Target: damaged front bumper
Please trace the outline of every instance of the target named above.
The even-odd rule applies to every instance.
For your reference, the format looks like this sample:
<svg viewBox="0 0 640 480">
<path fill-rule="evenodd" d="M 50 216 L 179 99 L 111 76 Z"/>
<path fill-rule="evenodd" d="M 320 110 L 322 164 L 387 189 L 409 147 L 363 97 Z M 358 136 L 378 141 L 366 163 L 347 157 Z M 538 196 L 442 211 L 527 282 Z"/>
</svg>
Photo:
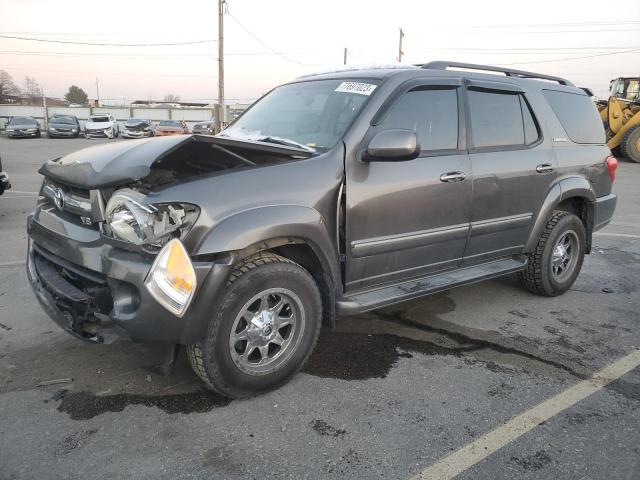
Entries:
<svg viewBox="0 0 640 480">
<path fill-rule="evenodd" d="M 154 260 L 138 253 L 124 250 L 100 241 L 85 243 L 63 236 L 45 227 L 31 215 L 28 220 L 29 243 L 27 269 L 29 280 L 39 302 L 47 314 L 62 328 L 78 338 L 99 343 L 109 343 L 120 337 L 143 343 L 187 344 L 200 340 L 204 335 L 219 292 L 226 283 L 232 263 L 231 259 L 214 262 L 193 262 L 198 284 L 192 304 L 182 318 L 178 318 L 167 311 L 153 298 L 143 284 Z"/>
<path fill-rule="evenodd" d="M 89 139 L 94 138 L 106 138 L 113 139 L 115 136 L 114 130 L 111 127 L 106 129 L 99 129 L 91 130 L 85 129 L 84 133 L 85 137 Z"/>
<path fill-rule="evenodd" d="M 11 188 L 11 184 L 8 175 L 4 172 L 0 171 L 0 195 L 4 193 L 4 191 L 5 191 Z"/>
<path fill-rule="evenodd" d="M 128 130 L 124 129 L 120 132 L 120 136 L 123 138 L 144 138 L 153 136 L 153 132 L 149 131 L 139 130 Z"/>
</svg>

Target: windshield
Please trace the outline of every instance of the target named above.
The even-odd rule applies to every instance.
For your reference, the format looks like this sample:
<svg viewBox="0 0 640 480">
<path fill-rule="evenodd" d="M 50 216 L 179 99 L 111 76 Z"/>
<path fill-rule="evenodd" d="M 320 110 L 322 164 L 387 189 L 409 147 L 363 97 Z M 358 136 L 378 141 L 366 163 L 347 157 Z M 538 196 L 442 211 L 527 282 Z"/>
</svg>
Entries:
<svg viewBox="0 0 640 480">
<path fill-rule="evenodd" d="M 62 124 L 71 125 L 75 125 L 76 123 L 75 119 L 73 117 L 63 116 L 54 116 L 56 117 L 51 117 L 49 121 L 51 123 Z"/>
<path fill-rule="evenodd" d="M 180 122 L 176 121 L 168 121 L 164 120 L 166 121 L 160 121 L 159 126 L 179 127 L 181 127 L 181 126 Z"/>
<path fill-rule="evenodd" d="M 105 116 L 97 116 L 95 117 L 90 117 L 90 121 L 95 123 L 96 122 L 109 122 L 111 121 L 109 117 Z"/>
<path fill-rule="evenodd" d="M 317 151 L 326 151 L 333 147 L 343 136 L 349 126 L 378 85 L 371 81 L 317 80 L 284 85 L 273 90 L 247 111 L 220 135 L 249 140 L 265 141 L 293 146 L 309 147 Z"/>
<path fill-rule="evenodd" d="M 9 122 L 8 124 L 11 125 L 35 125 L 36 123 L 35 119 L 28 117 L 12 117 Z"/>
</svg>

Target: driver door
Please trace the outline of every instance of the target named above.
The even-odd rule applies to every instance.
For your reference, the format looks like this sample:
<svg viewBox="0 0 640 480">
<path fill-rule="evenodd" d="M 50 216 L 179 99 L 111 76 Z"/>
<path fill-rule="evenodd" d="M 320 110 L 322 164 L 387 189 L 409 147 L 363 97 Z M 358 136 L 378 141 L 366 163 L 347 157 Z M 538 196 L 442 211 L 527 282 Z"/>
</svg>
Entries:
<svg viewBox="0 0 640 480">
<path fill-rule="evenodd" d="M 471 194 L 471 167 L 465 144 L 461 86 L 456 80 L 439 80 L 443 83 L 414 84 L 393 95 L 394 101 L 384 106 L 374 119 L 360 151 L 364 150 L 373 136 L 382 131 L 393 129 L 410 129 L 415 131 L 421 148 L 418 158 L 406 161 L 364 161 L 360 158 L 348 158 L 346 176 L 346 253 L 347 257 L 346 278 L 346 290 L 351 291 L 452 269 L 460 265 L 469 233 L 469 206 Z"/>
</svg>

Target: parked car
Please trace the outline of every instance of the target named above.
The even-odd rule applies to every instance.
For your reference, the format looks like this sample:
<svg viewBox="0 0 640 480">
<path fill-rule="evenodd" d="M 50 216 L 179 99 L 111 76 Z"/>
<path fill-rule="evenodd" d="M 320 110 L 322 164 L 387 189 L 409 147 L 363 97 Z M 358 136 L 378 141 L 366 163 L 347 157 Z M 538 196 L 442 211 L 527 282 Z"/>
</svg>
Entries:
<svg viewBox="0 0 640 480">
<path fill-rule="evenodd" d="M 198 134 L 212 135 L 214 132 L 215 123 L 212 120 L 208 122 L 204 122 L 196 124 L 194 126 L 191 133 Z"/>
<path fill-rule="evenodd" d="M 148 119 L 130 118 L 124 125 L 121 132 L 121 136 L 124 138 L 138 138 L 149 137 L 154 136 L 153 123 Z"/>
<path fill-rule="evenodd" d="M 79 137 L 81 128 L 78 120 L 75 115 L 55 114 L 49 117 L 47 134 L 49 138 L 74 137 Z"/>
<path fill-rule="evenodd" d="M 41 138 L 41 132 L 40 125 L 34 117 L 24 116 L 13 116 L 15 117 L 10 117 L 6 125 L 6 133 L 9 138 L 17 138 L 32 137 Z"/>
<path fill-rule="evenodd" d="M 348 71 L 304 77 L 270 91 L 218 136 L 189 135 L 140 141 L 134 145 L 106 145 L 78 151 L 44 164 L 40 171 L 45 177 L 36 211 L 29 218 L 28 274 L 37 298 L 54 321 L 78 338 L 106 343 L 121 335 L 140 342 L 184 345 L 192 367 L 208 387 L 228 397 L 244 397 L 278 387 L 300 369 L 315 347 L 321 324 L 332 328 L 336 315 L 352 315 L 482 280 L 516 272 L 525 288 L 542 296 L 559 296 L 572 286 L 592 245 L 592 234 L 610 222 L 618 199 L 612 191 L 617 163 L 606 145 L 605 133 L 596 108 L 585 93 L 563 78 L 489 66 L 436 62 L 416 67 Z"/>
<path fill-rule="evenodd" d="M 0 157 L 0 195 L 1 195 L 7 190 L 11 188 L 11 184 L 7 173 L 3 171 L 2 166 L 2 161 Z"/>
<path fill-rule="evenodd" d="M 180 135 L 189 133 L 188 128 L 185 122 L 181 120 L 162 120 L 156 128 L 154 132 L 155 136 L 161 136 Z"/>
<path fill-rule="evenodd" d="M 117 138 L 119 134 L 119 126 L 114 116 L 108 113 L 98 113 L 98 114 L 91 115 L 85 125 L 84 129 L 85 137 L 90 138 Z"/>
</svg>

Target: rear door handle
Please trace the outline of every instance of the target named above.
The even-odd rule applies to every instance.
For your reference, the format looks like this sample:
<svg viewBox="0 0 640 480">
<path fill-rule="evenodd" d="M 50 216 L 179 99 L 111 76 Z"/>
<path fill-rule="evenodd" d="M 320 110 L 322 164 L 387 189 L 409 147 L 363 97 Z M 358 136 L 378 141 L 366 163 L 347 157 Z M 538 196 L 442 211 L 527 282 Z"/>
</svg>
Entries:
<svg viewBox="0 0 640 480">
<path fill-rule="evenodd" d="M 462 172 L 456 171 L 454 172 L 450 172 L 444 173 L 440 176 L 440 180 L 443 182 L 458 182 L 462 181 L 466 178 L 466 174 Z"/>
<path fill-rule="evenodd" d="M 536 167 L 536 172 L 541 173 L 549 173 L 554 171 L 554 167 L 550 164 L 541 164 Z"/>
</svg>

